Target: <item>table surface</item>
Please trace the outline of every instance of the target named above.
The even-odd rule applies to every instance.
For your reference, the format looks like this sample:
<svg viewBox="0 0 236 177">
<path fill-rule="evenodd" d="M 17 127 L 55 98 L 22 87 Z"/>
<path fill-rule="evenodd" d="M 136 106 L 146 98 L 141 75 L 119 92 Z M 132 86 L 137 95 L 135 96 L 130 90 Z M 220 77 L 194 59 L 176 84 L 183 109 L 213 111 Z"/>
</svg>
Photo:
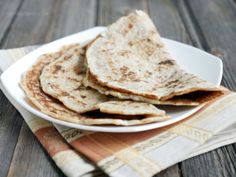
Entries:
<svg viewBox="0 0 236 177">
<path fill-rule="evenodd" d="M 47 43 L 61 37 L 87 29 L 94 26 L 101 26 L 108 25 L 119 17 L 130 12 L 134 9 L 142 9 L 149 13 L 162 36 L 192 45 L 214 54 L 222 58 L 224 65 L 223 85 L 235 91 L 236 85 L 236 0 L 195 0 L 193 1 L 183 0 L 78 0 L 0 0 L 0 48 L 10 48 Z M 0 93 L 0 177 L 11 176 L 23 177 L 42 176 L 47 177 L 60 176 L 64 176 L 62 172 L 58 169 L 29 129 L 19 114 L 2 93 Z M 157 175 L 159 177 L 182 177 L 192 176 L 197 177 L 236 176 L 236 144 L 232 144 L 190 159 L 173 166 Z"/>
</svg>

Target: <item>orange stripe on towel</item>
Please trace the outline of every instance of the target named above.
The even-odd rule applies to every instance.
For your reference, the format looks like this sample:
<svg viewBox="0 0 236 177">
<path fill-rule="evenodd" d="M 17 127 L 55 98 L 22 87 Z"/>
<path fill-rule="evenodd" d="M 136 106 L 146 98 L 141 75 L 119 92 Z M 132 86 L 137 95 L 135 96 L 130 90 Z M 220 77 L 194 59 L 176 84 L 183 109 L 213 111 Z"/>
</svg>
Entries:
<svg viewBox="0 0 236 177">
<path fill-rule="evenodd" d="M 35 134 L 39 140 L 40 142 L 44 147 L 46 149 L 50 156 L 54 156 L 57 153 L 63 151 L 71 149 L 70 147 L 61 136 L 53 126 L 49 126 L 51 127 L 42 128 L 36 131 Z"/>
</svg>

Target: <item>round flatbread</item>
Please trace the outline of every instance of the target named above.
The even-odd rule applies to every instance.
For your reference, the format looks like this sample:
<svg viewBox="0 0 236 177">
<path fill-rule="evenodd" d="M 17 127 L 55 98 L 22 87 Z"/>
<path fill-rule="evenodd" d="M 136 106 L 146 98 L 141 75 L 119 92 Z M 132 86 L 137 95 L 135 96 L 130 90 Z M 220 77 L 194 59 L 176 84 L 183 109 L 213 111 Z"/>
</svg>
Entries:
<svg viewBox="0 0 236 177">
<path fill-rule="evenodd" d="M 171 98 L 168 100 L 160 100 L 147 98 L 145 97 L 132 94 L 129 94 L 117 91 L 107 87 L 99 83 L 98 82 L 90 73 L 87 69 L 87 71 L 86 76 L 83 81 L 83 85 L 87 86 L 85 87 L 90 87 L 95 89 L 101 93 L 105 95 L 110 95 L 123 99 L 139 101 L 148 103 L 152 104 L 161 105 L 166 105 L 185 106 L 196 106 L 204 102 L 214 99 L 214 97 L 206 97 L 209 99 L 207 100 L 201 96 L 196 97 L 187 97 L 186 95 L 181 97 L 175 97 Z"/>
<path fill-rule="evenodd" d="M 101 103 L 106 102 L 108 103 L 104 104 L 107 106 L 112 102 L 108 102 L 107 101 L 111 100 L 122 107 L 125 104 L 120 101 L 114 101 L 118 99 L 111 97 L 107 96 L 101 93 L 94 89 L 86 87 L 82 85 L 82 80 L 85 78 L 86 68 L 84 56 L 84 48 L 79 45 L 75 45 L 68 50 L 62 53 L 60 57 L 55 56 L 54 60 L 43 68 L 42 72 L 40 76 L 40 80 L 41 86 L 44 92 L 57 99 L 63 103 L 66 107 L 76 112 L 80 113 L 84 113 L 89 111 L 96 110 L 100 109 L 101 113 L 105 110 L 100 108 Z M 133 115 L 143 115 L 147 114 L 158 115 L 159 111 L 157 108 L 150 104 L 138 102 L 130 101 L 128 102 L 126 101 L 126 110 L 125 112 L 114 110 L 110 105 L 110 110 L 106 109 L 106 113 L 114 114 Z M 139 106 L 139 110 L 135 109 L 133 105 Z M 147 113 L 147 109 L 149 112 Z"/>
<path fill-rule="evenodd" d="M 37 61 L 23 76 L 20 84 L 22 88 L 26 94 L 28 99 L 42 112 L 57 119 L 69 122 L 80 124 L 89 125 L 110 124 L 127 126 L 130 125 L 135 125 L 167 120 L 169 117 L 165 115 L 163 116 L 144 115 L 138 116 L 126 116 L 122 115 L 106 114 L 98 112 L 92 112 L 84 114 L 80 114 L 65 107 L 61 102 L 45 93 L 42 91 L 40 83 L 39 78 L 43 68 L 50 63 L 56 59 L 61 57 L 64 53 L 69 51 L 72 48 L 77 46 L 75 45 L 71 45 L 69 46 L 63 47 L 60 51 L 55 53 L 42 55 Z"/>
<path fill-rule="evenodd" d="M 79 45 L 75 45 L 67 51 L 62 54 L 59 58 L 57 58 L 49 64 L 44 67 L 41 74 L 40 79 L 41 86 L 44 92 L 48 94 L 61 101 L 66 107 L 79 113 L 82 113 L 98 109 L 98 104 L 106 101 L 110 98 L 101 94 L 97 91 L 93 89 L 84 87 L 81 83 L 85 76 L 86 68 L 84 65 L 84 49 Z"/>
<path fill-rule="evenodd" d="M 192 74 L 186 72 L 179 67 L 175 61 L 169 54 L 158 33 L 153 23 L 146 13 L 140 11 L 136 11 L 129 15 L 121 18 L 113 24 L 92 43 L 88 48 L 86 54 L 89 72 L 100 84 L 118 92 L 124 93 L 132 95 L 136 95 L 151 99 L 164 100 L 168 100 L 175 96 L 182 95 L 198 91 L 219 91 L 220 89 L 214 85 L 203 80 Z"/>
</svg>

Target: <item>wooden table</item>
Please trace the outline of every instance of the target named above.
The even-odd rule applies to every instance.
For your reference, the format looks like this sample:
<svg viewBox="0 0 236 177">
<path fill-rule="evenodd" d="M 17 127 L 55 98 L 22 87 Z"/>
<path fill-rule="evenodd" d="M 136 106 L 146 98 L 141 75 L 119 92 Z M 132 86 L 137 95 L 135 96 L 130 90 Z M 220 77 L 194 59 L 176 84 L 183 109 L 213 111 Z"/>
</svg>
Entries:
<svg viewBox="0 0 236 177">
<path fill-rule="evenodd" d="M 162 36 L 192 45 L 212 53 L 222 58 L 224 65 L 224 74 L 222 84 L 235 91 L 236 85 L 236 0 L 136 0 L 101 0 L 97 1 L 93 0 L 0 0 L 0 48 L 13 48 L 28 45 L 42 44 L 67 35 L 96 26 L 108 25 L 119 17 L 129 12 L 134 9 L 142 9 L 148 12 L 159 30 Z M 22 118 L 1 92 L 0 95 L 0 177 L 11 176 L 29 177 L 36 176 L 52 177 L 53 176 L 64 176 L 43 149 L 35 137 L 24 122 Z M 162 177 L 198 176 L 236 176 L 236 144 L 232 144 L 215 150 L 188 160 L 173 166 L 156 176 Z"/>
</svg>

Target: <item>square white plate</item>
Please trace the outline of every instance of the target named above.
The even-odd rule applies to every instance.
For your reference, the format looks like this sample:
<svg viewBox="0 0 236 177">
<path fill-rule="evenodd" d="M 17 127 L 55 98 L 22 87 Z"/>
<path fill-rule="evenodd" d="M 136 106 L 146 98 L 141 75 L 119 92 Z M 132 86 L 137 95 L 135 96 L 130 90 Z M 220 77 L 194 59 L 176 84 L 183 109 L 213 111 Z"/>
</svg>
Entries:
<svg viewBox="0 0 236 177">
<path fill-rule="evenodd" d="M 163 122 L 157 122 L 143 125 L 129 126 L 89 126 L 71 123 L 59 120 L 49 116 L 41 112 L 30 105 L 27 100 L 25 94 L 19 85 L 21 78 L 22 74 L 30 68 L 35 62 L 39 56 L 43 54 L 57 51 L 61 47 L 65 45 L 76 43 L 82 43 L 88 40 L 95 38 L 99 34 L 107 28 L 104 27 L 97 27 L 72 35 L 65 37 L 45 45 L 30 53 L 20 59 L 7 69 L 1 76 L 1 81 L 3 85 L 8 93 L 13 99 L 27 110 L 32 113 L 46 120 L 59 124 L 66 126 L 85 130 L 107 132 L 134 132 L 148 130 L 165 126 L 174 123 L 183 119 L 187 117 L 195 112 L 201 108 L 201 106 L 195 107 L 169 106 L 163 107 L 166 111 L 168 115 L 172 117 L 171 119 Z M 218 86 L 221 82 L 223 70 L 223 66 L 221 60 L 214 56 L 196 48 L 171 40 L 162 38 L 163 42 L 165 43 L 171 54 L 177 61 L 180 66 L 188 72 L 192 73 Z"/>
</svg>

